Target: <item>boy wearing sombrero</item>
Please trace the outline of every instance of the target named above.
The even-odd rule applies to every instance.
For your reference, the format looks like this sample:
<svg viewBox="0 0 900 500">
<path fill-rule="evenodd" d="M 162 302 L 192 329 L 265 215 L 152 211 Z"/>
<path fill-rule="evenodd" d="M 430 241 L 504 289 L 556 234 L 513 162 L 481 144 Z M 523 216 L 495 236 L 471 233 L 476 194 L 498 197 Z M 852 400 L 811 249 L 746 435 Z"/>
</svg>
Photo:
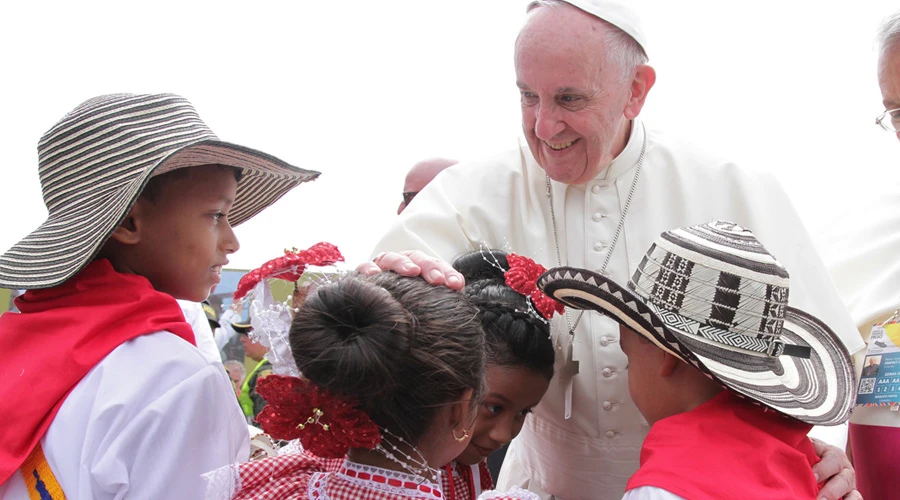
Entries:
<svg viewBox="0 0 900 500">
<path fill-rule="evenodd" d="M 620 322 L 621 346 L 629 361 L 629 391 L 651 428 L 641 450 L 640 468 L 627 484 L 626 499 L 712 499 L 725 498 L 816 499 L 819 488 L 811 466 L 819 460 L 807 435 L 813 425 L 836 425 L 848 420 L 856 385 L 850 357 L 839 338 L 828 326 L 808 314 L 788 306 L 789 274 L 749 231 L 733 223 L 718 221 L 663 233 L 645 255 L 627 286 L 622 286 L 601 275 L 587 270 L 563 267 L 552 269 L 539 278 L 539 285 L 547 294 L 573 308 L 597 310 Z"/>
<path fill-rule="evenodd" d="M 49 216 L 47 221 L 0 257 L 0 287 L 28 290 L 16 302 L 21 313 L 0 315 L 0 349 L 7 357 L 0 386 L 0 498 L 203 498 L 202 473 L 248 457 L 248 434 L 228 378 L 221 366 L 205 360 L 195 346 L 195 339 L 175 299 L 203 301 L 221 278 L 222 269 L 239 246 L 231 227 L 254 216 L 294 187 L 319 175 L 251 149 L 219 141 L 200 119 L 190 103 L 177 95 L 115 95 L 92 98 L 69 113 L 42 137 L 38 145 L 40 181 Z"/>
</svg>

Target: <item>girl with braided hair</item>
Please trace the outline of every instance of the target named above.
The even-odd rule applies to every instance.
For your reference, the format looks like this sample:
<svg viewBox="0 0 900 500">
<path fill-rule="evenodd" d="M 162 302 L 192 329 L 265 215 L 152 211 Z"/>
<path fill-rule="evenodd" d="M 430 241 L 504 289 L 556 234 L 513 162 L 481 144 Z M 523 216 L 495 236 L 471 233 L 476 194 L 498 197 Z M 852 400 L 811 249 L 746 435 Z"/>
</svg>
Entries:
<svg viewBox="0 0 900 500">
<path fill-rule="evenodd" d="M 486 461 L 487 456 L 510 442 L 520 431 L 527 416 L 542 398 L 552 378 L 555 354 L 550 338 L 549 324 L 527 296 L 515 290 L 506 283 L 505 272 L 511 268 L 506 253 L 494 249 L 463 254 L 453 262 L 453 267 L 464 276 L 466 285 L 462 292 L 480 311 L 481 322 L 485 332 L 485 377 L 487 387 L 478 411 L 474 430 L 469 444 L 457 458 L 443 468 L 442 485 L 446 500 L 467 500 L 477 498 L 481 492 L 492 489 L 493 485 Z"/>
</svg>

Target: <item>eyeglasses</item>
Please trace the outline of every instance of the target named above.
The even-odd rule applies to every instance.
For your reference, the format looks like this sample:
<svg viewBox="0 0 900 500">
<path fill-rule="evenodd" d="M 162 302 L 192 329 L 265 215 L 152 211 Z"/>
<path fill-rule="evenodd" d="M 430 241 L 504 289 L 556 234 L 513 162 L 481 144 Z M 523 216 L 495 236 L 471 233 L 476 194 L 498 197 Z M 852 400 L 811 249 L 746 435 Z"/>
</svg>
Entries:
<svg viewBox="0 0 900 500">
<path fill-rule="evenodd" d="M 410 203 L 413 199 L 418 193 L 418 191 L 411 191 L 409 192 L 404 192 L 402 193 L 403 199 L 403 201 L 405 205 L 409 205 Z"/>
<path fill-rule="evenodd" d="M 900 108 L 887 110 L 876 118 L 875 122 L 885 130 L 891 132 L 896 132 L 900 131 Z"/>
</svg>

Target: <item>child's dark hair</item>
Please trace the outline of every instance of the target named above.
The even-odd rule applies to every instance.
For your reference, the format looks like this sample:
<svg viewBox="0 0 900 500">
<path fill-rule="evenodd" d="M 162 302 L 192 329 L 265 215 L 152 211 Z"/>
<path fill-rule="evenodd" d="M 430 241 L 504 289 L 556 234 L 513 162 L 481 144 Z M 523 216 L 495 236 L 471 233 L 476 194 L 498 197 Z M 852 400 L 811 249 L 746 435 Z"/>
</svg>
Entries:
<svg viewBox="0 0 900 500">
<path fill-rule="evenodd" d="M 146 199 L 152 203 L 156 202 L 164 186 L 174 180 L 187 177 L 190 167 L 176 169 L 162 174 L 150 177 L 140 194 L 140 197 Z M 240 181 L 243 175 L 242 169 L 223 165 L 217 165 L 223 169 L 229 169 L 233 170 L 236 180 Z"/>
<path fill-rule="evenodd" d="M 439 408 L 460 398 L 467 389 L 474 389 L 474 402 L 480 398 L 483 384 L 484 336 L 476 308 L 459 293 L 442 286 L 432 286 L 420 278 L 402 277 L 390 271 L 369 277 L 353 274 L 332 283 L 318 287 L 295 314 L 290 331 L 290 343 L 296 363 L 303 376 L 322 388 L 355 400 L 377 425 L 415 444 L 424 437 Z"/>
<path fill-rule="evenodd" d="M 503 270 L 509 267 L 505 253 L 496 249 L 465 253 L 454 260 L 453 267 L 464 276 L 466 283 L 463 293 L 480 309 L 485 335 L 486 363 L 503 366 L 523 366 L 546 376 L 548 380 L 553 376 L 555 355 L 550 335 L 549 324 L 536 316 L 537 312 L 531 307 L 530 300 L 506 285 Z"/>
</svg>

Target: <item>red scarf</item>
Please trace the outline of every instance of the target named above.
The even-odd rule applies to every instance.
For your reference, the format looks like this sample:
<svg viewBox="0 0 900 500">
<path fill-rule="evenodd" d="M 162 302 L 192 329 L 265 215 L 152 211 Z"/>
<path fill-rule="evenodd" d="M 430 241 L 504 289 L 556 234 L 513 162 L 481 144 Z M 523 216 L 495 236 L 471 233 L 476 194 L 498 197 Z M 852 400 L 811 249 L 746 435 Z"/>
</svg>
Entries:
<svg viewBox="0 0 900 500">
<path fill-rule="evenodd" d="M 156 291 L 145 277 L 117 273 L 106 259 L 93 262 L 71 279 L 53 288 L 28 291 L 14 301 L 21 313 L 4 313 L 0 318 L 0 351 L 5 357 L 0 366 L 0 414 L 3 420 L 0 431 L 0 484 L 5 483 L 25 461 L 45 433 L 68 394 L 90 370 L 121 344 L 142 335 L 159 331 L 168 331 L 195 345 L 194 334 L 175 299 L 169 295 Z"/>
<path fill-rule="evenodd" d="M 690 411 L 665 418 L 653 424 L 641 450 L 640 469 L 629 479 L 626 490 L 644 486 L 654 486 L 691 500 L 709 500 L 725 498 L 796 499 L 816 499 L 819 488 L 810 469 L 819 460 L 807 435 L 812 426 L 751 404 L 724 390 L 711 400 Z"/>
</svg>

